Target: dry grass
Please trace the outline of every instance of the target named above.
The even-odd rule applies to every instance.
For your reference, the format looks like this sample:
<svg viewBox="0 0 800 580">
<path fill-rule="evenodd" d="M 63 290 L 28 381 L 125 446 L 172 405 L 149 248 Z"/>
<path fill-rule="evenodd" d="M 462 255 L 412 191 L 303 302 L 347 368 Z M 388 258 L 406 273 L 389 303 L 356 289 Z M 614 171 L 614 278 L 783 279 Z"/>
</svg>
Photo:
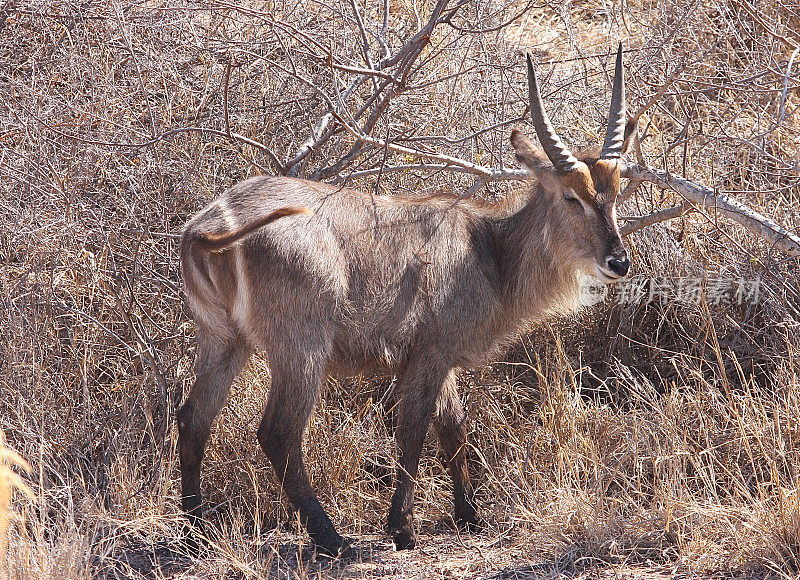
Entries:
<svg viewBox="0 0 800 580">
<path fill-rule="evenodd" d="M 26 496 L 30 499 L 34 499 L 34 493 L 11 468 L 18 467 L 30 474 L 31 466 L 17 453 L 5 445 L 5 434 L 0 429 L 0 570 L 5 570 L 8 545 L 8 533 L 10 525 L 19 521 L 19 516 L 11 510 L 12 494 L 16 491 Z"/>
<path fill-rule="evenodd" d="M 452 577 L 504 578 L 611 575 L 792 577 L 800 571 L 800 359 L 799 265 L 713 213 L 691 215 L 638 232 L 629 241 L 636 273 L 660 292 L 653 300 L 619 303 L 620 291 L 575 318 L 542 328 L 495 366 L 462 374 L 462 391 L 472 421 L 471 462 L 487 530 L 477 535 L 457 535 L 451 526 L 449 482 L 432 440 L 424 455 L 417 501 L 420 548 L 396 554 L 380 533 L 391 493 L 393 399 L 390 379 L 331 382 L 311 421 L 306 448 L 312 479 L 333 520 L 345 533 L 361 537 L 359 562 L 316 562 L 279 494 L 253 435 L 268 386 L 265 361 L 253 358 L 216 425 L 203 472 L 213 530 L 209 551 L 197 560 L 182 552 L 173 412 L 191 381 L 192 325 L 182 305 L 175 238 L 185 220 L 218 192 L 243 177 L 271 170 L 269 157 L 251 146 L 209 134 L 185 131 L 146 147 L 124 147 L 177 127 L 200 126 L 226 132 L 224 83 L 229 53 L 239 59 L 229 74 L 228 113 L 231 130 L 266 144 L 282 160 L 292 156 L 326 108 L 324 102 L 298 75 L 332 96 L 334 73 L 307 53 L 314 44 L 270 19 L 272 11 L 351 66 L 364 67 L 350 3 L 302 6 L 249 2 L 207 10 L 208 3 L 29 2 L 0 3 L 0 428 L 34 470 L 23 478 L 35 498 L 13 497 L 10 506 L 25 522 L 8 530 L 9 550 L 0 567 L 7 578 Z M 800 224 L 798 66 L 786 72 L 799 27 L 796 8 L 778 3 L 672 0 L 611 5 L 591 1 L 535 8 L 500 31 L 468 32 L 509 20 L 523 4 L 469 3 L 454 27 L 438 26 L 407 91 L 394 97 L 375 123 L 373 134 L 492 165 L 509 164 L 508 133 L 524 110 L 524 80 L 519 50 L 533 49 L 540 59 L 553 120 L 569 144 L 593 143 L 607 106 L 606 53 L 618 37 L 626 41 L 631 109 L 644 103 L 678 69 L 676 80 L 642 122 L 648 134 L 641 147 L 649 163 L 729 192 L 796 232 Z M 762 282 L 758 300 L 716 305 L 710 292 L 690 300 L 680 282 L 701 277 Z M 358 184 L 390 191 L 426 192 L 473 184 L 467 176 L 407 171 Z M 395 49 L 417 27 L 413 2 L 392 2 L 389 41 Z M 620 210 L 627 217 L 677 203 L 673 194 L 643 187 Z M 303 176 L 342 157 L 353 143 L 344 133 L 328 141 L 303 166 Z M 340 174 L 372 167 L 384 153 L 366 150 Z M 369 94 L 366 85 L 346 104 L 351 114 Z M 379 23 L 381 3 L 370 4 L 364 20 Z M 489 185 L 486 196 L 503 195 L 505 186 Z M 459 142 L 480 128 L 507 123 Z M 430 3 L 415 3 L 423 21 Z M 343 88 L 353 77 L 338 70 Z"/>
</svg>

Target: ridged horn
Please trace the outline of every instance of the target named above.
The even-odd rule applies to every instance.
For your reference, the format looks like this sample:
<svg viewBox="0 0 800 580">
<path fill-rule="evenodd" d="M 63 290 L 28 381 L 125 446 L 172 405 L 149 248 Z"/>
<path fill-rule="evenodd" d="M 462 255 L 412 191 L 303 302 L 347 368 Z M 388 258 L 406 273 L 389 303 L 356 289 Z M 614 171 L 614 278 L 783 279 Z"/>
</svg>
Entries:
<svg viewBox="0 0 800 580">
<path fill-rule="evenodd" d="M 578 168 L 580 163 L 577 159 L 564 144 L 553 129 L 548 116 L 544 110 L 533 65 L 530 54 L 527 54 L 528 79 L 529 87 L 529 96 L 532 120 L 536 133 L 544 151 L 557 171 L 561 173 L 567 173 Z"/>
<path fill-rule="evenodd" d="M 615 72 L 613 82 L 611 104 L 604 142 L 600 159 L 616 159 L 621 156 L 623 147 L 625 126 L 627 119 L 624 85 L 622 67 L 622 57 L 623 53 L 622 44 L 620 42 L 616 59 Z"/>
</svg>

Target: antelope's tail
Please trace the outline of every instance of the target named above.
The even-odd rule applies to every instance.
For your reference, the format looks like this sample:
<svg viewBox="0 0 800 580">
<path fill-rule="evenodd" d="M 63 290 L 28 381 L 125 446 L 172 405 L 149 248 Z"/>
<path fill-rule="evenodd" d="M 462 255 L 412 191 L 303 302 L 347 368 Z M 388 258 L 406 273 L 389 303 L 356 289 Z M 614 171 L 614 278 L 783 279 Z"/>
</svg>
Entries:
<svg viewBox="0 0 800 580">
<path fill-rule="evenodd" d="M 232 325 L 223 299 L 215 285 L 209 270 L 208 254 L 225 250 L 252 232 L 281 218 L 293 215 L 313 215 L 312 210 L 304 206 L 288 206 L 274 211 L 236 229 L 220 234 L 216 234 L 203 231 L 202 224 L 192 224 L 184 230 L 181 241 L 180 254 L 181 267 L 184 281 L 185 296 L 196 323 L 203 327 L 206 332 L 216 336 L 216 340 L 226 343 L 236 340 L 235 329 Z"/>
<path fill-rule="evenodd" d="M 227 248 L 256 230 L 269 224 L 278 219 L 293 215 L 305 215 L 310 216 L 314 215 L 312 210 L 304 206 L 287 206 L 260 217 L 234 230 L 220 234 L 194 231 L 186 232 L 183 243 L 188 246 L 193 246 L 208 252 L 218 252 Z"/>
</svg>

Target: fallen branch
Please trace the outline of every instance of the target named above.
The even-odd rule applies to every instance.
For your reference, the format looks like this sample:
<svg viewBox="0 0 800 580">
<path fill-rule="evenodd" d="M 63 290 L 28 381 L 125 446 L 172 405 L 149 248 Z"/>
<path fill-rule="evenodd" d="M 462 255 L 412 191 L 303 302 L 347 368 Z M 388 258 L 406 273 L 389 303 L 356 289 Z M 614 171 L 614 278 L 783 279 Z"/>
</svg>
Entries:
<svg viewBox="0 0 800 580">
<path fill-rule="evenodd" d="M 636 182 L 650 182 L 663 189 L 670 189 L 676 192 L 688 202 L 643 217 L 623 227 L 621 231 L 626 235 L 653 224 L 676 218 L 696 209 L 712 209 L 732 219 L 793 257 L 800 257 L 800 238 L 770 219 L 740 202 L 699 183 L 683 178 L 669 175 L 665 172 L 640 164 L 621 162 L 621 176 Z M 364 134 L 350 126 L 344 119 L 338 118 L 339 123 L 349 133 L 362 142 L 397 153 L 433 160 L 435 164 L 411 164 L 388 166 L 351 173 L 350 178 L 415 169 L 458 172 L 474 174 L 479 178 L 475 187 L 468 189 L 470 195 L 489 182 L 503 180 L 524 180 L 530 178 L 530 173 L 524 169 L 494 169 L 444 154 L 421 151 L 387 142 Z M 340 177 L 335 180 L 337 184 L 345 179 Z"/>
<path fill-rule="evenodd" d="M 732 219 L 793 257 L 800 257 L 800 237 L 784 228 L 770 219 L 738 201 L 701 184 L 687 179 L 671 175 L 656 169 L 636 164 L 621 162 L 621 176 L 631 179 L 648 181 L 663 189 L 672 189 L 687 201 L 697 205 L 701 209 L 712 209 Z"/>
</svg>

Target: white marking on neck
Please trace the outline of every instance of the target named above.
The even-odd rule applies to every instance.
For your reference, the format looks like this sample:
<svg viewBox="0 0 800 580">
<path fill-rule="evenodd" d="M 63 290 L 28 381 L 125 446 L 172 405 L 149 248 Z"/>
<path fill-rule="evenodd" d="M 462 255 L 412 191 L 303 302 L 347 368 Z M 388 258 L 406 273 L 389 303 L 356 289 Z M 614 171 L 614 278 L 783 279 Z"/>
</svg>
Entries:
<svg viewBox="0 0 800 580">
<path fill-rule="evenodd" d="M 233 305 L 231 316 L 235 324 L 246 334 L 249 325 L 250 315 L 251 294 L 249 281 L 243 247 L 241 243 L 236 243 L 231 249 L 234 254 L 234 259 L 236 267 L 236 294 Z M 224 199 L 219 199 L 218 204 L 224 220 L 230 232 L 239 227 L 237 219 Z"/>
<path fill-rule="evenodd" d="M 544 225 L 542 232 L 542 236 L 544 247 L 550 250 L 552 247 L 552 243 L 551 245 L 552 240 L 550 228 L 550 223 L 548 220 Z"/>
</svg>

